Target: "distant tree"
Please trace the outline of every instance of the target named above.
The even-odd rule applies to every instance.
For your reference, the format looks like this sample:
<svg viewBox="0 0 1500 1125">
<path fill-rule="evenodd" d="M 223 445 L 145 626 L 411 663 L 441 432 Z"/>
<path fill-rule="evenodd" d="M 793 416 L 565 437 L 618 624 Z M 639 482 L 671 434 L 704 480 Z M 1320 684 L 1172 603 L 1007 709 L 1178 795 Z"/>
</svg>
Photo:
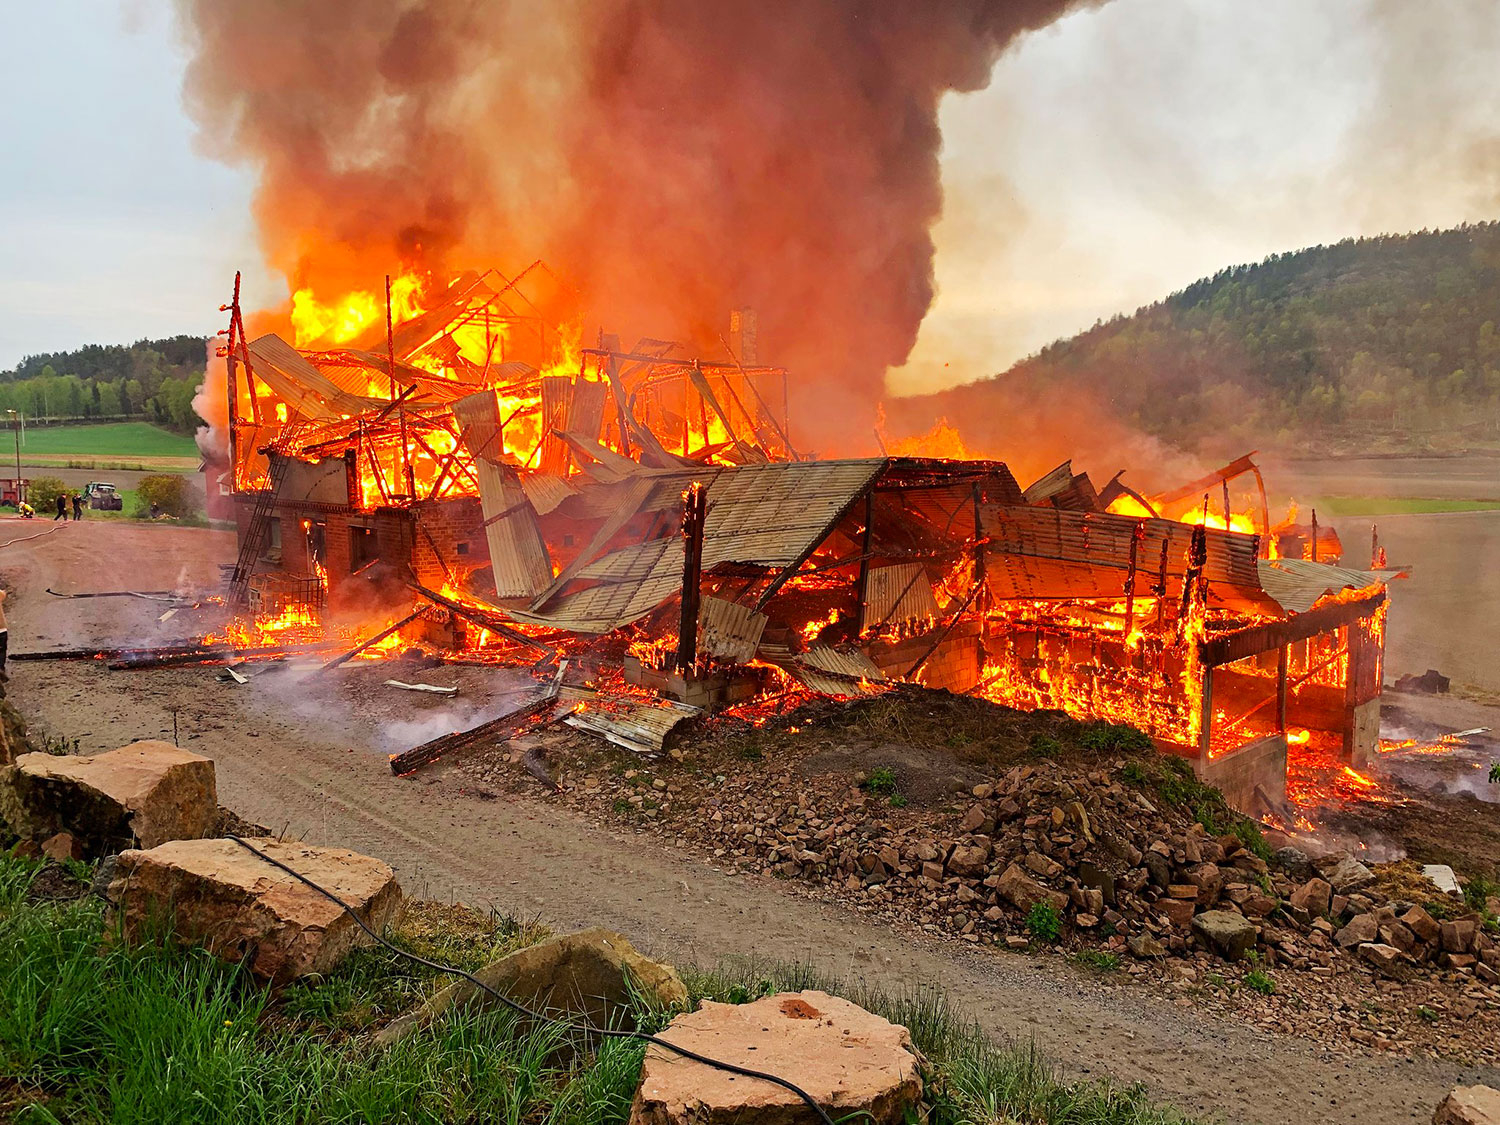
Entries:
<svg viewBox="0 0 1500 1125">
<path fill-rule="evenodd" d="M 143 477 L 136 486 L 138 508 L 137 515 L 149 516 L 154 505 L 159 513 L 179 518 L 191 516 L 198 510 L 194 496 L 184 476 L 179 474 L 157 474 Z"/>
</svg>

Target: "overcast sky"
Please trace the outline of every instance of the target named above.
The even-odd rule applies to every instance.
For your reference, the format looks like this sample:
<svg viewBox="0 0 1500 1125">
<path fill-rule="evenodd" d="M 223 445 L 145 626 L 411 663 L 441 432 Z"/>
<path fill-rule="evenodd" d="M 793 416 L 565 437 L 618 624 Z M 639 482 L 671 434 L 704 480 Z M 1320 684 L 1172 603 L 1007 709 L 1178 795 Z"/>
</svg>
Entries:
<svg viewBox="0 0 1500 1125">
<path fill-rule="evenodd" d="M 1046 342 L 1155 299 L 1225 265 L 1344 236 L 1500 217 L 1500 0 L 1115 0 L 1030 37 L 1002 60 L 987 91 L 949 99 L 944 108 L 946 215 L 937 230 L 939 296 L 909 367 L 892 373 L 892 390 L 913 391 L 993 373 Z M 260 265 L 249 216 L 250 174 L 198 156 L 179 95 L 183 62 L 166 0 L 135 0 L 124 8 L 99 0 L 0 4 L 0 38 L 9 48 L 0 81 L 0 367 L 12 367 L 25 353 L 219 328 L 234 269 L 245 269 L 248 305 L 274 305 L 287 290 Z"/>
</svg>

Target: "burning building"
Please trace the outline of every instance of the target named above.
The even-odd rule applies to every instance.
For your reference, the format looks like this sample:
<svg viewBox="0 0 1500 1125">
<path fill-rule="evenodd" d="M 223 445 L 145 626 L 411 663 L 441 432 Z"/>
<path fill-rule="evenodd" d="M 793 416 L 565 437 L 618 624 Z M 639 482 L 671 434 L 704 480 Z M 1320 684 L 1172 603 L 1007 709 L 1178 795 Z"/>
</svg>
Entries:
<svg viewBox="0 0 1500 1125">
<path fill-rule="evenodd" d="M 624 716 L 602 708 L 569 720 L 648 751 L 682 715 L 786 690 L 855 695 L 915 682 L 1009 704 L 1137 725 L 1245 809 L 1279 808 L 1285 797 L 1288 754 L 1314 747 L 1357 765 L 1376 748 L 1388 570 L 1341 568 L 1336 537 L 1271 520 L 1259 471 L 1248 457 L 1167 494 L 1143 495 L 1118 476 L 1101 489 L 1066 463 L 1024 489 L 1002 461 L 899 457 L 818 461 L 793 445 L 785 369 L 758 364 L 753 313 L 737 313 L 721 355 L 692 357 L 673 342 L 643 338 L 628 349 L 610 335 L 587 347 L 562 329 L 529 283 L 551 277 L 538 262 L 517 278 L 467 273 L 426 297 L 420 285 L 399 282 L 377 306 L 294 308 L 295 346 L 275 334 L 247 340 L 235 298 L 228 335 L 229 471 L 240 543 L 228 599 L 247 634 L 291 636 L 349 621 L 362 646 L 393 648 L 420 641 L 466 658 L 530 663 L 574 654 L 609 668 L 638 694 Z"/>
</svg>

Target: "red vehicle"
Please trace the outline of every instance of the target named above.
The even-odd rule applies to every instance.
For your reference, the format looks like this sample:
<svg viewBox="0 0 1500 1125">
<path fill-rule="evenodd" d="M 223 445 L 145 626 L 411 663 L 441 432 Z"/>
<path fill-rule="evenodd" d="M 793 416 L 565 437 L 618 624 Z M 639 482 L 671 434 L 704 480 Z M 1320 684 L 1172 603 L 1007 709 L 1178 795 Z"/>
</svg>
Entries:
<svg viewBox="0 0 1500 1125">
<path fill-rule="evenodd" d="M 10 478 L 0 478 L 0 505 L 18 507 L 27 494 L 30 482 L 28 478 Z"/>
</svg>

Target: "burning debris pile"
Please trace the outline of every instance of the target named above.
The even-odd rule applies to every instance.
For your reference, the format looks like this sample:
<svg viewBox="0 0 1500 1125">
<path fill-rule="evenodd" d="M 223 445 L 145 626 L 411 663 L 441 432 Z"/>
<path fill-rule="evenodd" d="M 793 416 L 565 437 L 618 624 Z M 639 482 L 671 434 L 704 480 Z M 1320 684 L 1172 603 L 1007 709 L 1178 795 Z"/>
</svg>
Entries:
<svg viewBox="0 0 1500 1125">
<path fill-rule="evenodd" d="M 384 311 L 364 293 L 327 305 L 301 293 L 293 306 L 296 347 L 274 334 L 248 339 L 235 293 L 227 334 L 228 462 L 214 469 L 239 528 L 239 558 L 229 579 L 230 641 L 251 650 L 323 639 L 365 657 L 425 646 L 450 659 L 544 666 L 574 658 L 597 698 L 572 720 L 648 753 L 660 750 L 670 716 L 794 692 L 860 696 L 909 682 L 1139 727 L 1246 808 L 1283 816 L 1288 734 L 1357 766 L 1375 747 L 1388 570 L 1343 568 L 1328 530 L 1271 520 L 1259 471 L 1249 456 L 1170 492 L 1146 496 L 1118 475 L 1101 489 L 1067 463 L 1023 489 L 1002 461 L 898 457 L 818 461 L 793 445 L 785 369 L 759 364 L 754 312 L 736 312 L 722 357 L 692 357 L 677 343 L 646 338 L 625 349 L 613 335 L 581 347 L 567 287 L 538 262 L 515 277 L 466 273 L 445 284 L 406 276 L 389 285 Z"/>
</svg>

